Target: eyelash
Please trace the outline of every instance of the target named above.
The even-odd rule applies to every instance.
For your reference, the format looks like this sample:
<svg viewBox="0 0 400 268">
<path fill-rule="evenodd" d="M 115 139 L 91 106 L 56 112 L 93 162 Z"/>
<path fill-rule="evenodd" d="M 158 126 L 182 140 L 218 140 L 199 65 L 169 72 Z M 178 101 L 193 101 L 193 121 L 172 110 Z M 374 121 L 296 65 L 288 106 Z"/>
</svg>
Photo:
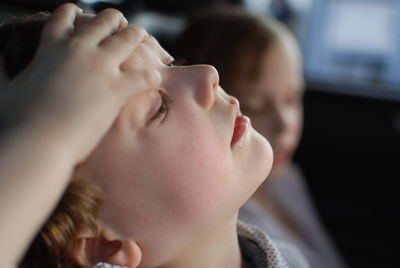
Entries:
<svg viewBox="0 0 400 268">
<path fill-rule="evenodd" d="M 149 123 L 151 123 L 157 120 L 161 121 L 162 120 L 165 118 L 169 110 L 170 100 L 168 96 L 164 91 L 160 90 L 159 91 L 160 96 L 161 100 L 161 103 L 156 113 L 150 118 Z"/>
</svg>

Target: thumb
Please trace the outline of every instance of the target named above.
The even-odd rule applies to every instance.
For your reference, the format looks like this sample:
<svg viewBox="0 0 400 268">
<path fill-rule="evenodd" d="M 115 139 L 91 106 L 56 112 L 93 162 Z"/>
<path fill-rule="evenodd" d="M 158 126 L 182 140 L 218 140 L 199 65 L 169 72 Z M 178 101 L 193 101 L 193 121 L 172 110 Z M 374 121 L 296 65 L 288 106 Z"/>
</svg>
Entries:
<svg viewBox="0 0 400 268">
<path fill-rule="evenodd" d="M 66 3 L 57 8 L 52 14 L 42 30 L 42 35 L 41 37 L 44 43 L 68 37 L 74 32 L 74 24 L 77 18 L 82 15 L 82 10 L 74 4 L 70 3 Z"/>
</svg>

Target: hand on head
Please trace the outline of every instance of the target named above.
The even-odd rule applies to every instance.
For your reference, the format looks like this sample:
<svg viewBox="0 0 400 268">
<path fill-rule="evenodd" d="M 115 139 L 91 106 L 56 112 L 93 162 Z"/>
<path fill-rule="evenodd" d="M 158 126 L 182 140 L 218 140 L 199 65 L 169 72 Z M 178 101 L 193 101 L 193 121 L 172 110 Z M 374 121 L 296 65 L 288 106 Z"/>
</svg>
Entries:
<svg viewBox="0 0 400 268">
<path fill-rule="evenodd" d="M 69 181 L 73 166 L 85 159 L 96 146 L 115 120 L 122 106 L 130 99 L 141 92 L 159 87 L 161 77 L 157 69 L 160 63 L 167 64 L 173 59 L 141 26 L 127 26 L 127 22 L 121 13 L 115 10 L 105 10 L 94 16 L 83 15 L 81 10 L 72 4 L 65 4 L 58 8 L 51 16 L 43 29 L 39 45 L 31 62 L 15 77 L 9 80 L 10 75 L 9 68 L 5 63 L 10 61 L 6 52 L 1 51 L 4 59 L 0 56 L 0 111 L 2 116 L 9 117 L 26 104 L 31 104 L 21 123 L 14 128 L 7 129 L 0 152 L 0 213 L 2 220 L 0 224 L 0 235 L 4 243 L 0 243 L 0 265 L 17 263 L 34 235 L 54 208 Z M 21 162 L 25 166 L 21 170 Z"/>
<path fill-rule="evenodd" d="M 46 266 L 65 266 L 63 262 L 72 262 L 85 267 L 100 261 L 131 267 L 138 265 L 149 267 L 189 267 L 193 264 L 204 267 L 239 267 L 241 262 L 236 226 L 237 210 L 265 178 L 272 163 L 272 151 L 267 141 L 253 130 L 248 120 L 240 114 L 238 101 L 224 92 L 218 85 L 219 77 L 214 67 L 206 65 L 190 66 L 164 66 L 172 59 L 159 45 L 155 39 L 138 26 L 128 26 L 120 13 L 112 10 L 106 10 L 94 17 L 84 17 L 76 7 L 70 4 L 58 9 L 44 28 L 41 42 L 31 63 L 19 76 L 7 84 L 17 90 L 25 91 L 41 89 L 41 95 L 31 109 L 31 113 L 23 128 L 16 128 L 23 133 L 21 140 L 10 134 L 14 146 L 7 146 L 8 153 L 0 150 L 0 177 L 7 180 L 0 180 L 0 213 L 6 220 L 0 222 L 0 236 L 5 241 L 12 240 L 13 247 L 0 243 L 0 261 L 7 258 L 15 263 L 23 245 L 27 245 L 51 212 L 54 212 L 34 241 L 23 262 L 27 267 Z M 101 203 L 90 186 L 98 188 L 105 200 Z M 74 179 L 70 179 L 74 165 L 85 159 L 74 172 Z M 221 252 L 211 259 L 203 258 L 213 252 Z M 65 193 L 55 212 L 54 207 L 65 189 Z M 13 211 L 22 212 L 20 218 L 14 217 Z M 75 188 L 70 186 L 76 182 L 84 182 Z M 22 36 L 21 40 L 27 40 L 29 36 Z M 20 163 L 24 163 L 24 169 L 20 170 Z M 18 42 L 23 49 L 28 46 Z M 6 202 L 13 204 L 7 208 Z M 18 31 L 27 32 L 25 28 Z"/>
<path fill-rule="evenodd" d="M 148 89 L 157 88 L 161 80 L 160 76 L 155 66 L 160 62 L 166 64 L 173 59 L 142 27 L 135 25 L 127 27 L 127 21 L 120 12 L 112 9 L 107 9 L 94 16 L 83 15 L 80 9 L 72 4 L 65 4 L 57 9 L 51 16 L 43 29 L 40 44 L 32 61 L 16 78 L 9 82 L 3 80 L 1 83 L 9 92 L 7 109 L 12 111 L 13 103 L 21 103 L 21 98 L 32 98 L 33 94 L 41 93 L 39 100 L 35 104 L 30 112 L 30 119 L 40 128 L 46 127 L 57 131 L 56 136 L 51 138 L 60 139 L 69 146 L 73 145 L 74 150 L 79 149 L 77 156 L 79 160 L 83 160 L 99 141 L 116 117 L 122 105 L 131 97 Z M 25 94 L 14 94 L 21 91 Z"/>
</svg>

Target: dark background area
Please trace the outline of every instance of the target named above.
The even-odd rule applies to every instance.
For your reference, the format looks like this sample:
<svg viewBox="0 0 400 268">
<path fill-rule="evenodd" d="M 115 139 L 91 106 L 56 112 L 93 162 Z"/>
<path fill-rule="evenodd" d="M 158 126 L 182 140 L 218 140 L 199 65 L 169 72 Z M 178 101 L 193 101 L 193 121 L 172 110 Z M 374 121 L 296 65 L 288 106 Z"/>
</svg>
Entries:
<svg viewBox="0 0 400 268">
<path fill-rule="evenodd" d="M 398 181 L 400 177 L 399 166 L 399 121 L 400 111 L 398 102 L 346 95 L 339 95 L 308 88 L 304 98 L 304 114 L 305 120 L 303 136 L 298 150 L 294 158 L 300 164 L 305 174 L 311 192 L 321 217 L 351 267 L 398 267 L 399 245 L 399 223 L 396 216 L 399 210 L 399 204 Z"/>
<path fill-rule="evenodd" d="M 327 90 L 335 87 L 321 83 L 317 85 L 308 84 L 304 98 L 304 130 L 301 142 L 294 160 L 299 163 L 303 170 L 316 205 L 322 218 L 338 247 L 351 267 L 398 267 L 399 248 L 399 225 L 398 218 L 400 195 L 398 184 L 400 177 L 400 101 L 398 96 L 382 98 L 381 94 L 357 94 L 363 90 L 353 91 L 346 91 L 346 84 L 337 85 L 341 90 Z M 133 17 L 143 11 L 150 11 L 177 18 L 183 18 L 197 8 L 223 2 L 243 3 L 239 0 L 233 1 L 200 0 L 194 1 L 177 0 L 173 1 L 159 0 L 160 1 L 149 0 L 145 1 L 123 1 L 119 4 L 99 3 L 88 5 L 97 11 L 109 6 L 119 8 L 128 17 Z M 19 6 L 31 11 L 44 10 L 51 10 L 64 1 L 44 0 L 40 1 L 2 0 L 2 13 L 6 13 L 5 8 Z M 288 23 L 292 11 L 287 7 L 276 11 L 277 17 Z M 169 42 L 171 36 L 153 33 L 173 54 L 173 47 Z"/>
</svg>

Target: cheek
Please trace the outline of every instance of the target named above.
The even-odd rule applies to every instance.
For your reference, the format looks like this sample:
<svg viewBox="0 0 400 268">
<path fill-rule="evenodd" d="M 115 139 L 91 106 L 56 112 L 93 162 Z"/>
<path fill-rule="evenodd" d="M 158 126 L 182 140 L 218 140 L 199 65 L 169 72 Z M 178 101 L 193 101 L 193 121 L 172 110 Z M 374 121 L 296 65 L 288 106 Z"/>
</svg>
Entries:
<svg viewBox="0 0 400 268">
<path fill-rule="evenodd" d="M 195 131 L 196 128 L 192 128 L 194 131 L 177 133 L 173 141 L 164 143 L 164 145 L 171 145 L 161 151 L 156 157 L 159 164 L 158 168 L 162 171 L 164 188 L 163 196 L 170 201 L 171 209 L 183 214 L 192 214 L 194 210 L 199 212 L 207 206 L 211 206 L 216 203 L 224 184 L 227 185 L 230 175 L 231 166 L 228 155 L 223 153 L 227 150 L 222 147 L 217 133 L 211 131 L 207 131 L 207 125 L 203 125 L 205 131 Z"/>
<path fill-rule="evenodd" d="M 302 108 L 300 105 L 299 107 L 293 108 L 292 109 L 291 116 L 290 131 L 291 131 L 293 136 L 298 140 L 300 139 L 301 134 L 303 127 L 303 115 Z"/>
<path fill-rule="evenodd" d="M 300 138 L 302 130 L 303 124 L 303 116 L 301 107 L 288 107 L 284 110 L 280 110 L 282 111 L 281 119 L 272 113 L 268 113 L 251 117 L 253 127 L 262 135 L 267 138 L 267 140 L 273 144 L 282 140 L 286 140 L 290 143 L 297 143 Z"/>
<path fill-rule="evenodd" d="M 126 196 L 131 191 L 129 199 L 123 202 L 132 204 L 125 209 L 136 210 L 137 215 L 134 216 L 136 222 L 141 222 L 144 226 L 161 226 L 160 219 L 163 219 L 163 226 L 176 225 L 180 222 L 200 222 L 222 210 L 225 192 L 229 192 L 229 180 L 232 176 L 232 165 L 217 131 L 211 129 L 206 121 L 195 125 L 187 125 L 177 132 L 175 127 L 171 135 L 149 136 L 141 148 L 140 153 L 131 158 L 132 160 L 128 167 L 120 168 L 119 173 L 129 174 L 133 181 L 129 184 L 129 178 L 125 179 L 124 187 L 119 187 L 118 191 L 123 191 Z"/>
</svg>

